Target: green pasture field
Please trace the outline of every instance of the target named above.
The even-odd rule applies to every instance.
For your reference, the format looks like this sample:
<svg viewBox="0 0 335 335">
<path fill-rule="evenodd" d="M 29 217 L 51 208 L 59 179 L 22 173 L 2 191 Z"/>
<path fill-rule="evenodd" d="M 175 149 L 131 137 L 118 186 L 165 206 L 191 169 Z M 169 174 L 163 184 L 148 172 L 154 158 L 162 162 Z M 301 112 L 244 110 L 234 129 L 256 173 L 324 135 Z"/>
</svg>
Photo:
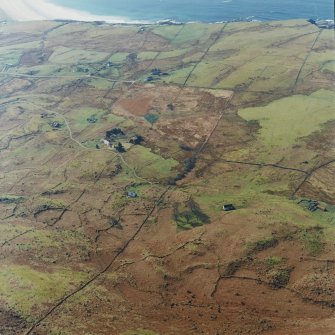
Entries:
<svg viewBox="0 0 335 335">
<path fill-rule="evenodd" d="M 53 53 L 49 59 L 50 62 L 57 64 L 81 64 L 97 62 L 101 61 L 107 57 L 108 53 L 80 50 L 81 49 L 76 50 L 65 47 L 58 47 Z"/>
<path fill-rule="evenodd" d="M 159 155 L 152 153 L 149 149 L 138 146 L 135 146 L 124 156 L 127 161 L 135 170 L 141 177 L 148 178 L 161 179 L 169 177 L 176 173 L 174 169 L 176 167 L 180 164 L 173 159 L 165 159 Z"/>
<path fill-rule="evenodd" d="M 334 92 L 323 90 L 314 93 L 308 96 L 296 95 L 273 102 L 269 105 L 264 107 L 247 108 L 239 111 L 239 115 L 248 120 L 255 120 L 259 122 L 261 126 L 259 133 L 260 138 L 263 144 L 268 146 L 269 150 L 274 147 L 288 147 L 294 145 L 299 138 L 303 138 L 320 129 L 320 126 L 335 117 L 332 108 L 335 97 Z"/>
</svg>

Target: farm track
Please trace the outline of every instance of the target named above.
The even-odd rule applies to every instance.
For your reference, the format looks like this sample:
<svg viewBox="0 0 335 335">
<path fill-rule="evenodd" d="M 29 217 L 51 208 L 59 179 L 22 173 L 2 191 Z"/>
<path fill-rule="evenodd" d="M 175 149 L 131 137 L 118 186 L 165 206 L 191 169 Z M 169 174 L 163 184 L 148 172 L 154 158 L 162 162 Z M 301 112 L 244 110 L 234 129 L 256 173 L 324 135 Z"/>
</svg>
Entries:
<svg viewBox="0 0 335 335">
<path fill-rule="evenodd" d="M 27 102 L 30 104 L 39 109 L 49 113 L 54 114 L 61 118 L 64 122 L 69 134 L 70 140 L 72 141 L 78 145 L 82 148 L 86 150 L 92 151 L 96 151 L 93 149 L 85 146 L 73 137 L 73 133 L 68 121 L 65 116 L 55 111 L 47 109 L 43 107 L 37 105 L 31 102 Z"/>
<path fill-rule="evenodd" d="M 134 168 L 131 167 L 126 161 L 122 155 L 123 154 L 117 154 L 117 155 L 125 166 L 131 171 L 133 175 L 136 179 L 141 180 L 147 183 L 153 185 L 151 184 L 155 184 L 153 182 L 149 180 L 139 176 Z"/>
</svg>

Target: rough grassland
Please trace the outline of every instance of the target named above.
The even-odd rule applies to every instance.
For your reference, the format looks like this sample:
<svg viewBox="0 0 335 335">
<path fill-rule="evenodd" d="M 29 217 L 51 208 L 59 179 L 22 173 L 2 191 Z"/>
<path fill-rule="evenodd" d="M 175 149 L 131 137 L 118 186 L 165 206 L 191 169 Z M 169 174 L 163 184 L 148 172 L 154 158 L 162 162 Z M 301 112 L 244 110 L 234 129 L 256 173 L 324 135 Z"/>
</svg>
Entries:
<svg viewBox="0 0 335 335">
<path fill-rule="evenodd" d="M 3 266 L 0 271 L 0 296 L 2 300 L 6 300 L 10 308 L 14 308 L 24 316 L 29 316 L 34 307 L 37 308 L 36 313 L 43 304 L 46 304 L 61 298 L 71 288 L 87 278 L 86 274 L 80 273 L 76 273 L 72 271 L 64 269 L 57 269 L 50 273 L 43 272 L 34 270 L 26 266 L 15 266 L 9 265 L 7 266 Z"/>
</svg>

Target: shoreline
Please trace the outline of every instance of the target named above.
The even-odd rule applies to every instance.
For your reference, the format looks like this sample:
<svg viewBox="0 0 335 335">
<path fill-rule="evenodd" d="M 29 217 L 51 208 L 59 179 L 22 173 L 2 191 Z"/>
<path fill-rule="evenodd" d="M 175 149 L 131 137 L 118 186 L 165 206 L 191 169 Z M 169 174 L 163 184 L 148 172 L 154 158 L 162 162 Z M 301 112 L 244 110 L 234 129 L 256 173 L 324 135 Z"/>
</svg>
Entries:
<svg viewBox="0 0 335 335">
<path fill-rule="evenodd" d="M 150 21 L 146 20 L 137 20 L 119 16 L 105 16 L 92 14 L 88 12 L 53 4 L 46 0 L 1 0 L 0 5 L 0 21 L 15 22 L 40 21 L 60 21 L 83 22 L 93 22 L 110 24 L 133 25 L 178 25 L 192 23 L 205 23 L 210 24 L 232 22 L 266 22 L 279 21 L 277 20 L 258 20 L 251 16 L 244 18 L 239 18 L 232 20 L 216 22 L 203 22 L 199 21 L 179 22 L 169 19 L 154 20 Z M 298 18 L 295 20 L 304 20 L 311 21 L 311 19 L 305 18 Z M 321 20 L 324 21 L 330 21 L 335 22 L 332 20 Z M 295 19 L 287 19 L 291 21 Z"/>
<path fill-rule="evenodd" d="M 113 24 L 150 24 L 153 22 L 138 20 L 133 20 L 126 17 L 94 15 L 88 12 L 82 11 L 53 4 L 45 0 L 1 0 L 0 5 L 0 12 L 1 12 L 12 21 L 16 22 L 35 21 L 52 21 L 56 20 L 65 21 L 92 22 L 103 22 Z"/>
</svg>

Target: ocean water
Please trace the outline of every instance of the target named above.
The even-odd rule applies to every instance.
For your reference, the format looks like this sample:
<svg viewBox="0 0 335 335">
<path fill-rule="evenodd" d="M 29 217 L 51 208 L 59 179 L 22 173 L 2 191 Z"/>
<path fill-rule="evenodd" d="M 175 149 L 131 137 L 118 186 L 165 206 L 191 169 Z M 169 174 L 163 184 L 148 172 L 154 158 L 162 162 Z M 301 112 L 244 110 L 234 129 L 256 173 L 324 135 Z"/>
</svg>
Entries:
<svg viewBox="0 0 335 335">
<path fill-rule="evenodd" d="M 206 22 L 212 22 L 238 20 L 262 20 L 260 21 L 295 19 L 297 18 L 330 19 L 334 18 L 333 0 L 50 0 L 48 1 L 62 6 L 87 11 L 96 15 L 121 16 L 133 20 L 157 21 L 158 20 L 169 19 L 181 22 L 197 21 Z"/>
</svg>

